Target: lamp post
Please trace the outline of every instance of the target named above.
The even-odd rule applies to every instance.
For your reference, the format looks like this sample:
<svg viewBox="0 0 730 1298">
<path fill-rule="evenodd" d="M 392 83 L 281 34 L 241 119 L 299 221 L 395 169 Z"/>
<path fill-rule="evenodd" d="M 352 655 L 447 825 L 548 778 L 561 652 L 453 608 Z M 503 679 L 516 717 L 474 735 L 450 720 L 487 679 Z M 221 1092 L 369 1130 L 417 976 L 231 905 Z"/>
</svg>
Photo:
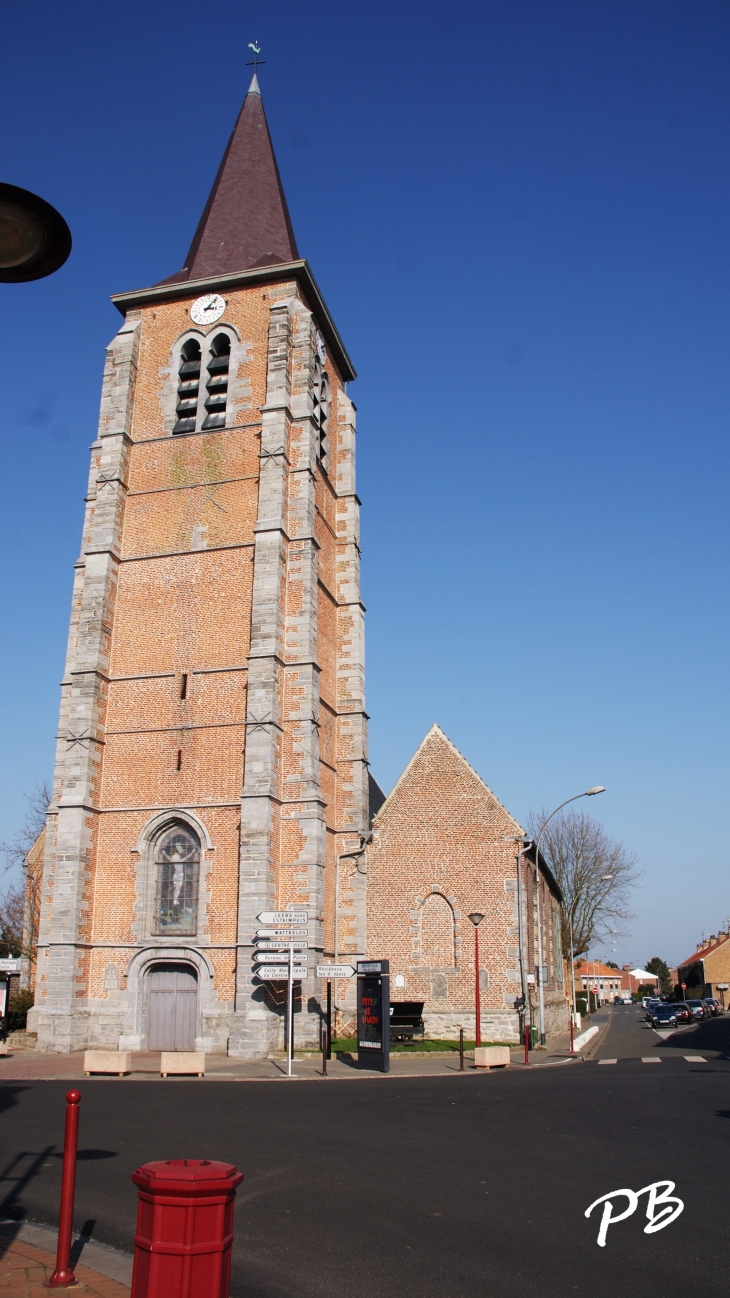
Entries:
<svg viewBox="0 0 730 1298">
<path fill-rule="evenodd" d="M 540 876 L 539 861 L 540 845 L 543 834 L 550 820 L 566 805 L 585 796 L 593 796 L 606 790 L 603 786 L 596 786 L 578 795 L 575 795 L 561 803 L 545 820 L 537 836 L 535 856 L 536 886 L 536 911 L 538 946 L 538 983 L 540 1044 L 545 1046 L 544 973 L 540 897 Z"/>
<path fill-rule="evenodd" d="M 32 281 L 52 274 L 66 261 L 71 251 L 72 241 L 68 226 L 58 211 L 37 195 L 20 187 L 0 182 L 0 282 L 13 283 Z"/>
<path fill-rule="evenodd" d="M 575 985 L 574 950 L 573 925 L 574 910 L 578 898 L 575 897 L 569 913 L 570 949 L 571 973 L 572 999 L 572 1006 L 570 1020 L 570 1055 L 575 1056 L 574 1043 L 574 1028 L 577 1011 Z"/>
<path fill-rule="evenodd" d="M 476 1016 L 475 1021 L 475 1045 L 477 1049 L 481 1046 L 480 996 L 479 959 L 479 950 L 478 927 L 485 915 L 479 912 L 471 912 L 468 917 L 474 926 L 475 938 L 475 1009 Z"/>
<path fill-rule="evenodd" d="M 522 880 L 522 857 L 532 844 L 532 840 L 525 835 L 505 836 L 502 841 L 513 842 L 521 845 L 517 852 L 517 895 L 518 917 L 518 934 L 523 1014 L 523 1031 L 525 1050 L 525 1064 L 529 1065 L 527 1013 L 528 999 L 527 968 L 524 945 L 523 897 Z"/>
</svg>

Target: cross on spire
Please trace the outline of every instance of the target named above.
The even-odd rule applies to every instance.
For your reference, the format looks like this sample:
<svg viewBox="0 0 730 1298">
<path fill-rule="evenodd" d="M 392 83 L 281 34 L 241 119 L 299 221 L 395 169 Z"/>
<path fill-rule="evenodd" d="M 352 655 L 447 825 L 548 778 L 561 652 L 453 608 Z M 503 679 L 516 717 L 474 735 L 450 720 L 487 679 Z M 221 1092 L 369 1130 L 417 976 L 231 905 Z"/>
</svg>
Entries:
<svg viewBox="0 0 730 1298">
<path fill-rule="evenodd" d="M 259 57 L 261 50 L 256 40 L 252 43 L 248 43 L 248 47 L 253 51 L 254 56 L 253 60 L 247 61 L 246 66 L 254 66 L 254 76 L 256 76 L 259 63 L 264 64 L 266 60 L 260 60 Z"/>
</svg>

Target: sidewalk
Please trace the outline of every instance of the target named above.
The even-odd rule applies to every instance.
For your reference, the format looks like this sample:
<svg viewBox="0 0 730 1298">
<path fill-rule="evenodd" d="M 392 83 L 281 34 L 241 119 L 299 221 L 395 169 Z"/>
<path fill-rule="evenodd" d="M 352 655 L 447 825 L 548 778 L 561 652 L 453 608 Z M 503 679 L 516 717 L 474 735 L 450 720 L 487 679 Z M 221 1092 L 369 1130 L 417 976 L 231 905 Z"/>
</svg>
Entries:
<svg viewBox="0 0 730 1298">
<path fill-rule="evenodd" d="M 4 1298 L 48 1298 L 49 1292 L 42 1283 L 53 1271 L 55 1264 L 55 1232 L 47 1228 L 7 1221 L 0 1222 L 0 1295 Z M 72 1263 L 79 1284 L 71 1289 L 58 1290 L 62 1294 L 88 1294 L 96 1298 L 129 1298 L 132 1266 L 132 1257 L 101 1245 L 77 1240 L 72 1249 Z M 84 1261 L 73 1261 L 80 1251 L 79 1244 L 83 1249 Z"/>
<path fill-rule="evenodd" d="M 83 1052 L 65 1055 L 38 1053 L 32 1050 L 13 1050 L 6 1056 L 0 1056 L 0 1081 L 31 1080 L 51 1080 L 84 1081 Z M 488 1071 L 475 1068 L 472 1055 L 465 1054 L 465 1071 L 459 1074 L 459 1051 L 421 1054 L 391 1053 L 389 1077 L 484 1076 Z M 243 1061 L 223 1055 L 207 1055 L 205 1081 L 288 1081 L 286 1057 L 275 1056 L 260 1060 Z M 132 1071 L 126 1078 L 98 1075 L 104 1080 L 117 1083 L 131 1080 L 173 1083 L 199 1080 L 192 1077 L 160 1077 L 160 1052 L 132 1053 Z M 359 1080 L 384 1078 L 378 1071 L 358 1068 L 357 1056 L 340 1054 L 327 1062 L 327 1080 Z M 531 1068 L 571 1062 L 569 1034 L 549 1039 L 547 1046 L 530 1052 L 529 1061 Z M 322 1056 L 318 1055 L 294 1056 L 292 1074 L 299 1079 L 322 1080 Z M 510 1050 L 510 1066 L 524 1068 L 524 1047 L 515 1047 Z M 592 1053 L 594 1047 L 601 1039 L 600 1033 L 581 1054 Z M 602 1010 L 589 1021 L 603 1027 Z"/>
</svg>

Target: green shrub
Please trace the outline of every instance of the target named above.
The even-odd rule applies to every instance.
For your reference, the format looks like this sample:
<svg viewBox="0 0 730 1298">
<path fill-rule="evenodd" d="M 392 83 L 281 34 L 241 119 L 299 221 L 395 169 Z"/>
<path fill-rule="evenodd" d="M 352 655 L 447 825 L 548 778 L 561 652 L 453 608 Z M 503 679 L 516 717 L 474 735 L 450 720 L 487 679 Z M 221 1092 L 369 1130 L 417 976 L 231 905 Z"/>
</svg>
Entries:
<svg viewBox="0 0 730 1298">
<path fill-rule="evenodd" d="M 8 1008 L 8 1031 L 15 1031 L 24 1030 L 26 1026 L 27 1014 L 34 1003 L 33 993 L 28 989 L 20 989 L 10 996 Z"/>
</svg>

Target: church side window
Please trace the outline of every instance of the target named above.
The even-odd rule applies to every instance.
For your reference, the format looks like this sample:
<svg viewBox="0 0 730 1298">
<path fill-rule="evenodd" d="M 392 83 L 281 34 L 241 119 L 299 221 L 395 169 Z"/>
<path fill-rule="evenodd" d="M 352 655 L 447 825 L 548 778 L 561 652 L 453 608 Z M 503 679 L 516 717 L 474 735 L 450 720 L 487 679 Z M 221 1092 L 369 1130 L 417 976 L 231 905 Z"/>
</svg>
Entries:
<svg viewBox="0 0 730 1298">
<path fill-rule="evenodd" d="M 328 378 L 317 358 L 313 391 L 313 412 L 317 434 L 317 458 L 326 471 L 329 447 L 328 432 L 330 397 Z"/>
<path fill-rule="evenodd" d="M 452 968 L 455 962 L 454 947 L 454 924 L 452 908 L 443 896 L 433 893 L 424 903 L 421 915 L 421 965 L 431 968 Z"/>
<path fill-rule="evenodd" d="M 178 373 L 177 412 L 177 421 L 172 432 L 177 434 L 195 431 L 197 418 L 201 364 L 201 351 L 199 341 L 190 339 L 183 344 L 180 356 L 180 365 Z"/>
<path fill-rule="evenodd" d="M 198 885 L 200 858 L 200 843 L 195 834 L 186 827 L 176 825 L 161 836 L 155 855 L 156 880 L 155 903 L 155 920 L 153 931 L 155 935 L 194 935 L 197 931 Z"/>
<path fill-rule="evenodd" d="M 206 384 L 207 397 L 205 401 L 206 417 L 201 428 L 205 430 L 225 426 L 229 376 L 230 356 L 230 339 L 226 334 L 220 334 L 213 341 L 207 366 L 208 378 Z"/>
</svg>

